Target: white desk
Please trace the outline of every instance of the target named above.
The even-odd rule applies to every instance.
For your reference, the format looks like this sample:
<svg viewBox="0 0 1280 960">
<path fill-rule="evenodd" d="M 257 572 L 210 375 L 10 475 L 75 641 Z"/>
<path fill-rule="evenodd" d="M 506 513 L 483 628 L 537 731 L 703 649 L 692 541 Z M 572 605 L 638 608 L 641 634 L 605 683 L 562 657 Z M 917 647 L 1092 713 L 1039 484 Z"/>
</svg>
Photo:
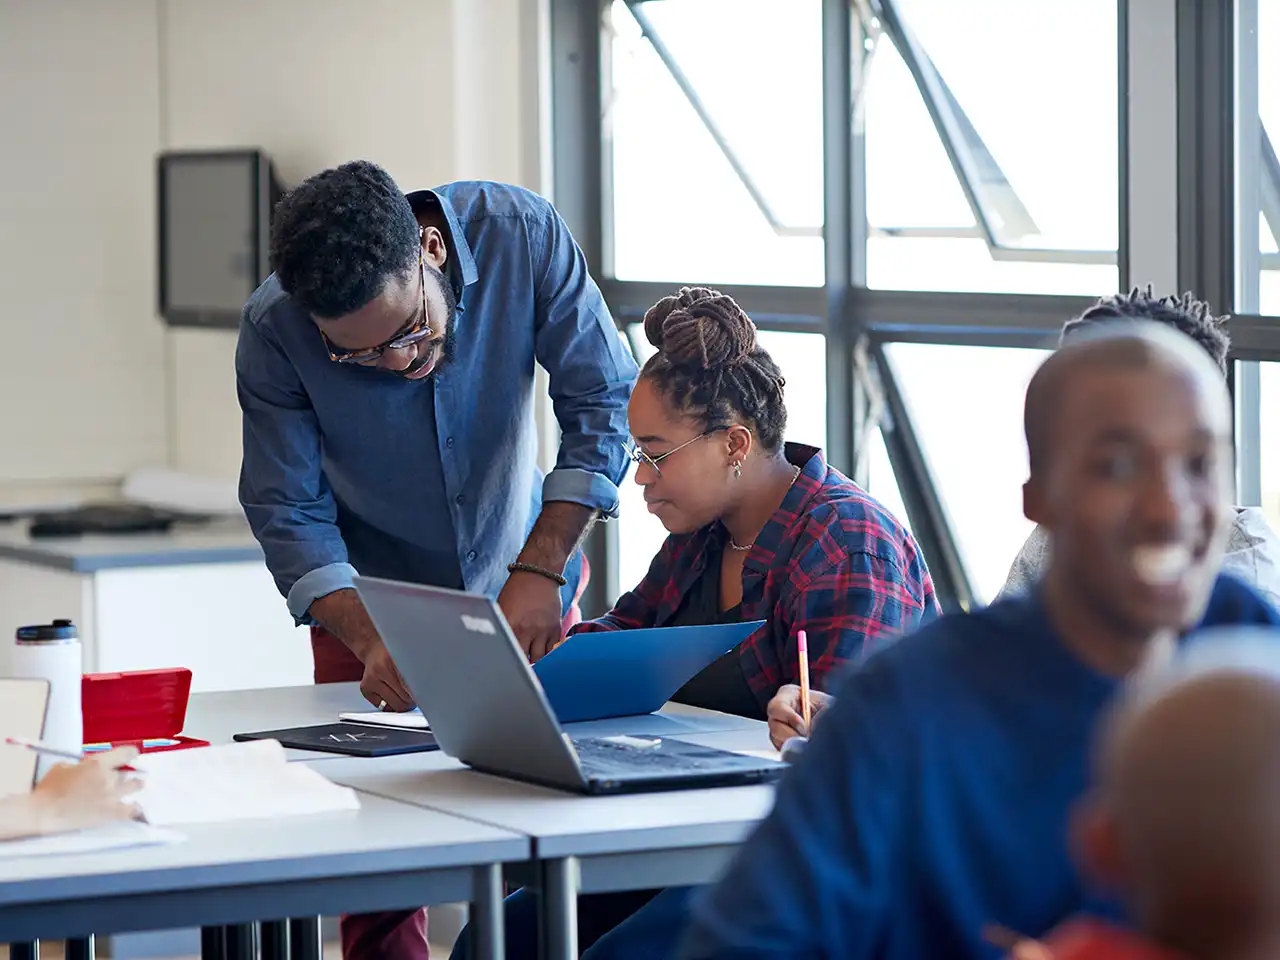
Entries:
<svg viewBox="0 0 1280 960">
<path fill-rule="evenodd" d="M 501 863 L 528 860 L 531 842 L 525 837 L 470 820 L 366 795 L 358 812 L 287 819 L 183 827 L 186 842 L 85 855 L 0 859 L 0 942 L 82 937 L 90 934 L 255 922 L 259 920 L 415 907 L 436 903 L 471 901 L 481 920 L 478 944 L 488 957 L 496 956 L 501 939 Z"/>
<path fill-rule="evenodd" d="M 354 758 L 294 751 L 292 757 L 323 761 L 319 769 L 330 779 L 372 795 L 471 820 L 530 838 L 532 863 L 524 874 L 540 888 L 549 957 L 576 958 L 576 894 L 706 883 L 716 877 L 735 848 L 772 807 L 773 788 L 760 786 L 599 797 L 586 797 L 476 773 L 439 751 L 376 759 Z M 354 683 L 193 696 L 185 733 L 216 742 L 227 742 L 235 733 L 333 721 L 341 710 L 367 708 Z M 659 715 L 566 725 L 574 736 L 629 734 L 674 736 L 723 749 L 766 749 L 769 745 L 766 724 L 669 703 Z"/>
</svg>

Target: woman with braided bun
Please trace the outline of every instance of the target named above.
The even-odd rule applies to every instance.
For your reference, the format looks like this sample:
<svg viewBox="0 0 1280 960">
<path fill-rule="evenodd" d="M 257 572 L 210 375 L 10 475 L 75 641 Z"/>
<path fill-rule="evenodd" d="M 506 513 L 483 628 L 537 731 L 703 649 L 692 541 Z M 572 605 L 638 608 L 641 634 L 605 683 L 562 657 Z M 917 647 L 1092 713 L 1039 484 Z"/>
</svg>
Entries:
<svg viewBox="0 0 1280 960">
<path fill-rule="evenodd" d="M 763 720 L 770 700 L 781 686 L 798 682 L 797 630 L 807 631 L 811 683 L 816 690 L 828 690 L 844 667 L 919 626 L 937 612 L 933 587 L 917 544 L 890 512 L 826 462 L 819 448 L 783 441 L 787 420 L 782 372 L 757 340 L 755 325 L 731 296 L 707 288 L 685 288 L 653 305 L 644 318 L 645 335 L 658 350 L 643 367 L 628 407 L 635 475 L 649 509 L 671 533 L 644 578 L 602 619 L 579 624 L 577 632 L 764 620 L 765 625 L 686 684 L 674 698 L 680 702 Z M 584 896 L 579 905 L 579 942 L 589 956 L 660 958 L 673 948 L 683 923 L 687 889 Z M 536 957 L 536 913 L 533 899 L 520 892 L 508 900 L 506 918 L 507 958 Z"/>
<path fill-rule="evenodd" d="M 916 627 L 936 610 L 933 588 L 917 544 L 892 515 L 845 476 L 827 465 L 818 448 L 782 441 L 787 422 L 783 377 L 775 362 L 758 343 L 755 325 L 732 297 L 706 288 L 686 288 L 654 305 L 644 317 L 645 335 L 658 350 L 644 366 L 628 407 L 636 482 L 643 487 L 646 504 L 671 534 L 642 582 L 601 619 L 578 626 L 581 632 L 764 619 L 767 624 L 685 686 L 677 701 L 762 720 L 769 702 L 781 685 L 798 682 L 797 630 L 807 631 L 812 685 L 823 691 L 842 667 Z"/>
</svg>

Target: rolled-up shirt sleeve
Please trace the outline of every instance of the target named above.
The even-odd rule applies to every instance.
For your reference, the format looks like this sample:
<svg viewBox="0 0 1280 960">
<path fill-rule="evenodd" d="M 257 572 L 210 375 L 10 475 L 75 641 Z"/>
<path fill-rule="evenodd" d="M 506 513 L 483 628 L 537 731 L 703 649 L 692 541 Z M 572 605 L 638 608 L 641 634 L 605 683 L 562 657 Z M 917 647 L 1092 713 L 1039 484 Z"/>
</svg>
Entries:
<svg viewBox="0 0 1280 960">
<path fill-rule="evenodd" d="M 238 495 L 249 523 L 264 552 L 266 562 L 280 592 L 287 598 L 289 611 L 299 623 L 309 623 L 308 611 L 314 600 L 352 585 L 355 569 L 349 564 L 346 546 L 336 524 L 336 504 L 321 467 L 321 438 L 316 416 L 296 370 L 270 334 L 246 317 L 241 323 L 236 353 L 237 391 L 243 419 L 243 456 Z"/>
<path fill-rule="evenodd" d="M 562 436 L 556 466 L 544 481 L 543 502 L 565 501 L 583 504 L 609 516 L 617 516 L 619 505 L 618 486 L 625 477 L 629 463 L 623 444 L 627 434 L 627 404 L 638 373 L 634 359 L 622 340 L 583 255 L 560 216 L 548 203 L 533 236 L 537 289 L 535 350 L 538 361 L 550 374 L 550 394 Z"/>
</svg>

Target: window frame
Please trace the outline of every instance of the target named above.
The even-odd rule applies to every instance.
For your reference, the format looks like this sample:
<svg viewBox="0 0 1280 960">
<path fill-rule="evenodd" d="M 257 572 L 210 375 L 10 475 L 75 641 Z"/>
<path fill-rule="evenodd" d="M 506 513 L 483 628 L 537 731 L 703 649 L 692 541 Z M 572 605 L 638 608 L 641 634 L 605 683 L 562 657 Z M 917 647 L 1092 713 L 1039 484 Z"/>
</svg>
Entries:
<svg viewBox="0 0 1280 960">
<path fill-rule="evenodd" d="M 870 289 L 866 286 L 867 221 L 864 142 L 854 122 L 854 81 L 860 74 L 869 29 L 887 30 L 903 44 L 899 48 L 920 84 L 927 58 L 904 27 L 893 0 L 822 0 L 824 221 L 826 282 L 822 288 L 722 285 L 763 328 L 820 333 L 827 337 L 827 459 L 854 477 L 860 446 L 878 425 L 883 431 L 899 488 L 946 609 L 969 609 L 976 601 L 943 501 L 883 347 L 894 342 L 1053 348 L 1063 322 L 1092 302 L 1092 298 L 1046 295 L 922 292 Z M 1237 58 L 1237 9 L 1258 0 L 1206 5 L 1197 0 L 1118 0 L 1119 288 L 1126 291 L 1136 279 L 1164 289 L 1193 290 L 1223 311 L 1237 303 L 1237 95 L 1250 84 L 1257 99 L 1256 55 Z M 613 276 L 609 145 L 604 118 L 609 49 L 603 34 L 611 0 L 547 0 L 554 201 L 575 232 L 620 327 L 635 323 L 655 300 L 681 285 L 697 285 L 699 277 L 674 277 L 664 283 L 620 281 Z M 1280 320 L 1246 312 L 1232 317 L 1234 371 L 1231 382 L 1237 404 L 1239 502 L 1248 504 L 1258 492 L 1258 360 L 1280 360 Z M 973 143 L 955 114 L 960 106 L 929 81 L 926 103 L 992 255 L 1010 255 L 994 231 L 982 228 L 984 202 L 970 176 Z M 583 606 L 588 614 L 600 614 L 618 594 L 616 525 L 603 524 L 592 537 L 593 584 Z M 1144 83 L 1142 78 L 1161 65 L 1176 72 L 1176 85 Z M 1133 163 L 1142 162 L 1142 186 L 1134 190 Z M 1169 187 L 1162 192 L 1147 185 L 1148 172 Z"/>
</svg>

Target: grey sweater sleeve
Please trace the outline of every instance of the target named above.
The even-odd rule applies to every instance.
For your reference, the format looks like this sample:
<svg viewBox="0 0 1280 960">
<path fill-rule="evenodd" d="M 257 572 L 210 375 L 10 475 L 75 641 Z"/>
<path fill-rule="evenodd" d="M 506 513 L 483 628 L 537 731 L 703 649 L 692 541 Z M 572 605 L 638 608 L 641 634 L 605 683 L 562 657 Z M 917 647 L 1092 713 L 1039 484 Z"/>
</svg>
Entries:
<svg viewBox="0 0 1280 960">
<path fill-rule="evenodd" d="M 1050 544 L 1048 533 L 1037 525 L 1024 544 L 1011 566 L 1006 582 L 995 599 L 999 600 L 1027 593 L 1039 579 L 1047 566 Z"/>
</svg>

